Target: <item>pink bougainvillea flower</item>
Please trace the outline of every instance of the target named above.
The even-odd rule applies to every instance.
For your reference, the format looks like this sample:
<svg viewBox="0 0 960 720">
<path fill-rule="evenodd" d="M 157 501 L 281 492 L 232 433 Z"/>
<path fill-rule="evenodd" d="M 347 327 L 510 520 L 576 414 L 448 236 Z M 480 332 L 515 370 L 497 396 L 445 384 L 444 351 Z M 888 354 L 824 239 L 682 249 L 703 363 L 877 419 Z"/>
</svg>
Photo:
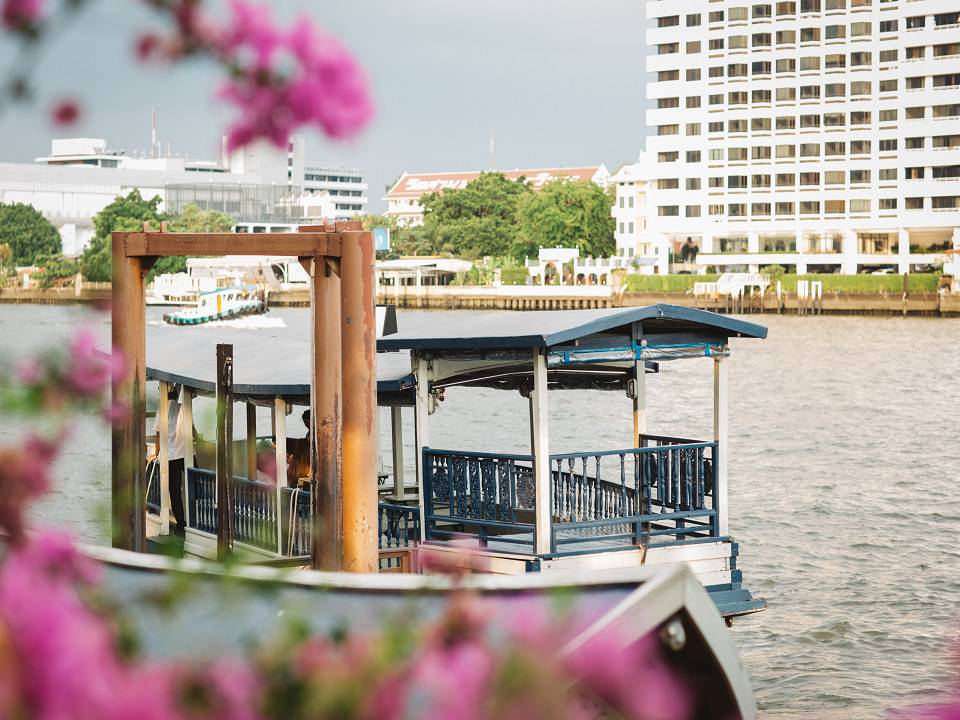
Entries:
<svg viewBox="0 0 960 720">
<path fill-rule="evenodd" d="M 61 126 L 66 126 L 73 125 L 79 119 L 80 113 L 80 107 L 76 101 L 69 99 L 63 99 L 56 102 L 51 109 L 51 118 L 56 125 Z"/>
<path fill-rule="evenodd" d="M 18 380 L 25 385 L 32 386 L 38 384 L 43 378 L 44 374 L 43 367 L 36 357 L 25 357 L 18 360 L 16 373 Z"/>
<path fill-rule="evenodd" d="M 0 447 L 0 527 L 10 535 L 11 541 L 15 544 L 22 543 L 24 536 L 24 526 L 23 519 L 27 502 L 49 491 L 51 484 L 50 473 L 52 465 L 60 446 L 60 439 L 50 440 L 32 434 L 21 447 Z"/>
<path fill-rule="evenodd" d="M 151 60 L 157 54 L 164 42 L 163 38 L 157 33 L 144 33 L 137 37 L 134 47 L 136 56 L 141 62 Z"/>
<path fill-rule="evenodd" d="M 20 30 L 35 27 L 44 19 L 44 0 L 3 0 L 2 11 L 1 10 L 3 24 L 7 29 Z"/>
<path fill-rule="evenodd" d="M 122 356 L 115 352 L 109 358 L 99 357 L 94 353 L 96 339 L 90 330 L 80 330 L 71 341 L 65 379 L 72 390 L 81 396 L 94 397 L 103 392 L 112 378 L 117 376 L 118 365 L 122 369 Z"/>
<path fill-rule="evenodd" d="M 252 55 L 254 69 L 265 70 L 270 69 L 276 52 L 284 42 L 283 33 L 275 27 L 271 15 L 270 8 L 266 5 L 259 5 L 240 0 L 231 0 L 229 4 L 232 13 L 231 24 L 221 40 L 221 49 L 228 54 L 238 54 L 249 51 Z M 237 57 L 241 62 L 245 58 Z"/>
</svg>

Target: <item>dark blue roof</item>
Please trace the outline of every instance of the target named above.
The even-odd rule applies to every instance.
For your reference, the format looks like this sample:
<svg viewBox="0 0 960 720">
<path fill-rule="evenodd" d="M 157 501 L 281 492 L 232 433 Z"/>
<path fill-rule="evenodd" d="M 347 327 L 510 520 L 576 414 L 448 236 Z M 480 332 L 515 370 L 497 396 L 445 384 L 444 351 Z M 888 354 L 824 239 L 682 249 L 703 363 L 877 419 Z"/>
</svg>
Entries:
<svg viewBox="0 0 960 720">
<path fill-rule="evenodd" d="M 599 333 L 630 334 L 630 325 L 640 322 L 644 337 L 655 335 L 683 335 L 691 339 L 715 340 L 733 337 L 766 338 L 767 327 L 707 311 L 667 304 L 659 304 L 644 307 L 613 309 L 555 311 L 484 312 L 456 313 L 438 312 L 431 321 L 405 331 L 402 323 L 400 332 L 377 340 L 380 351 L 411 350 L 513 349 L 557 346 Z"/>
</svg>

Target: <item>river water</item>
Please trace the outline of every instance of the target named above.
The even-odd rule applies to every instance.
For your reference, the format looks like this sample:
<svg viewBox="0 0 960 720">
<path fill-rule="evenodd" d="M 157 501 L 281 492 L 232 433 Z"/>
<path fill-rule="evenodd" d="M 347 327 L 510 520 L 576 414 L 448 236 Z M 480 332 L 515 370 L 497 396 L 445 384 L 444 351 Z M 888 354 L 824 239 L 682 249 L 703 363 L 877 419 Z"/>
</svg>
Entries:
<svg viewBox="0 0 960 720">
<path fill-rule="evenodd" d="M 734 340 L 730 371 L 730 526 L 741 547 L 740 562 L 746 586 L 769 601 L 768 611 L 738 620 L 733 630 L 764 717 L 875 718 L 891 708 L 927 700 L 950 681 L 949 654 L 960 634 L 960 450 L 960 320 L 909 318 L 752 316 L 770 327 L 765 341 Z M 79 421 L 58 470 L 57 491 L 35 509 L 35 521 L 66 528 L 86 541 L 107 542 L 105 513 L 109 500 L 109 433 L 93 418 Z M 486 389 L 449 390 L 440 411 L 431 418 L 431 444 L 436 447 L 507 452 L 528 452 L 527 403 L 518 394 Z M 630 402 L 618 393 L 570 391 L 550 394 L 551 450 L 556 452 L 623 447 L 630 443 Z M 711 434 L 711 370 L 709 361 L 663 363 L 660 375 L 648 378 L 649 432 L 703 438 Z M 106 344 L 109 337 L 109 318 L 78 307 L 0 305 L 0 372 L 7 372 L 14 356 L 58 342 L 81 324 L 91 325 Z M 272 311 L 289 327 L 307 332 L 307 310 Z M 23 432 L 8 418 L 0 418 L 0 444 Z M 265 354 L 270 351 L 271 323 L 249 332 L 263 334 Z M 405 412 L 407 460 L 413 459 L 409 411 Z M 387 441 L 387 415 L 382 415 L 382 434 Z"/>
</svg>

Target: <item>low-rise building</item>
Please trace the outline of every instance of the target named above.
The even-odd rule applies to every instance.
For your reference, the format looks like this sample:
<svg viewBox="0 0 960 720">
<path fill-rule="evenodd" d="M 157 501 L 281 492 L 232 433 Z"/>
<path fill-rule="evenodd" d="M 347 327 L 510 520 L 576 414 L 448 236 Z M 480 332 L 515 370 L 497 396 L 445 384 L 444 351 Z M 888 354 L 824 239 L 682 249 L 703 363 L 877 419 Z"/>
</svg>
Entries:
<svg viewBox="0 0 960 720">
<path fill-rule="evenodd" d="M 610 183 L 615 189 L 616 193 L 611 213 L 615 223 L 614 234 L 618 256 L 634 259 L 637 271 L 646 274 L 669 272 L 669 254 L 667 245 L 658 238 L 647 233 L 647 210 L 648 170 L 645 153 L 641 153 L 638 162 L 623 165 L 610 177 Z"/>
</svg>

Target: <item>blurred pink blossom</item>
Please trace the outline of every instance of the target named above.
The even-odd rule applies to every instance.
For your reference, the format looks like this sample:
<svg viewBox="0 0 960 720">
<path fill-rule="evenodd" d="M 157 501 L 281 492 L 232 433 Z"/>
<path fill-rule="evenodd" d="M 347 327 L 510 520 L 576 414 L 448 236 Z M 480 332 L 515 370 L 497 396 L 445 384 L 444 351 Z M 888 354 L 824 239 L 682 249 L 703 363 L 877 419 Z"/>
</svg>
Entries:
<svg viewBox="0 0 960 720">
<path fill-rule="evenodd" d="M 80 106 L 75 100 L 69 99 L 61 99 L 52 106 L 50 112 L 50 116 L 55 125 L 60 126 L 69 126 L 74 124 L 79 119 L 80 113 Z"/>
<path fill-rule="evenodd" d="M 27 504 L 30 500 L 48 492 L 51 486 L 50 469 L 61 444 L 61 438 L 48 439 L 31 434 L 21 447 L 0 447 L 0 527 L 8 533 L 14 543 L 20 543 L 23 538 L 24 528 L 23 519 Z"/>
<path fill-rule="evenodd" d="M 44 0 L 4 0 L 1 13 L 3 25 L 9 29 L 17 30 L 37 26 L 44 19 Z"/>
<path fill-rule="evenodd" d="M 80 330 L 71 341 L 68 363 L 65 373 L 67 383 L 73 391 L 82 396 L 89 397 L 97 396 L 105 390 L 111 378 L 117 377 L 118 369 L 122 367 L 122 356 L 114 352 L 108 359 L 94 355 L 95 337 L 90 330 Z"/>
<path fill-rule="evenodd" d="M 17 379 L 26 385 L 37 385 L 43 378 L 43 367 L 36 357 L 31 356 L 22 358 L 17 362 Z"/>
</svg>

